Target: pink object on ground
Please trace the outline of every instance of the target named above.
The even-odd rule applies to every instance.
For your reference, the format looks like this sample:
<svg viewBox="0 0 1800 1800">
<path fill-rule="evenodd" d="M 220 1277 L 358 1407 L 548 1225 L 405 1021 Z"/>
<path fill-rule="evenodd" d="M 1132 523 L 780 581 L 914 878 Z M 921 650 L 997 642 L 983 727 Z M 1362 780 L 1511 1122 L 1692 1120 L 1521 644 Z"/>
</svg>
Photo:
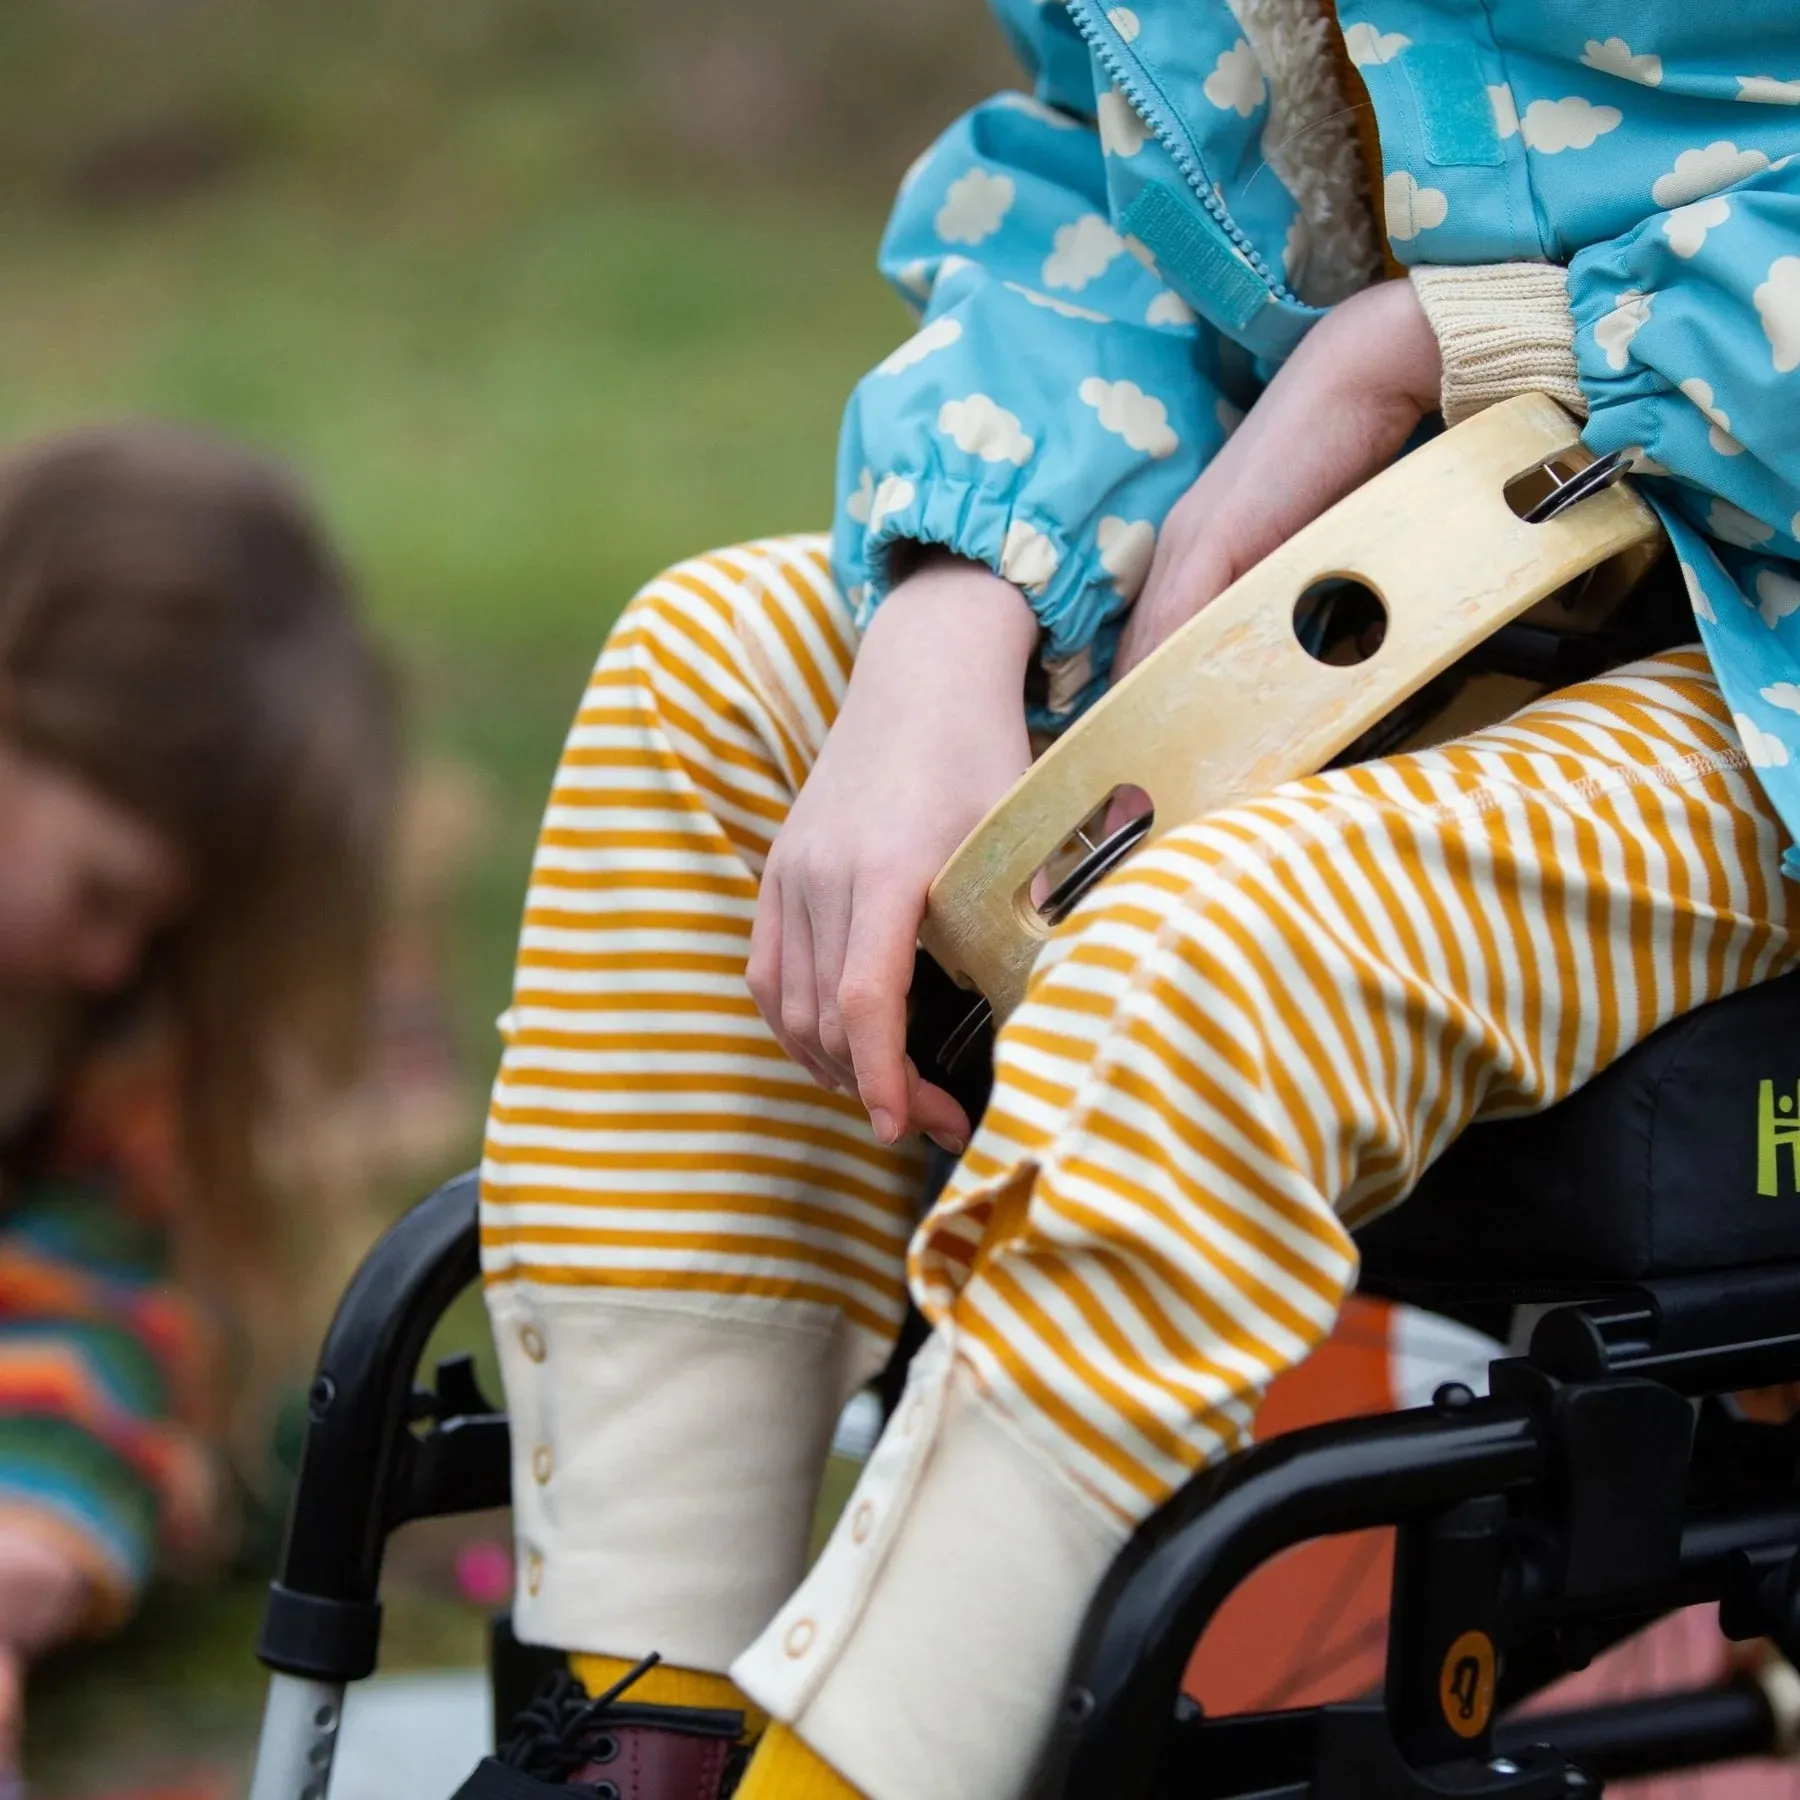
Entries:
<svg viewBox="0 0 1800 1800">
<path fill-rule="evenodd" d="M 509 1598 L 512 1587 L 512 1559 L 507 1549 L 497 1542 L 484 1541 L 466 1545 L 458 1552 L 455 1562 L 455 1579 L 459 1595 L 472 1604 L 485 1607 L 497 1606 Z"/>
</svg>

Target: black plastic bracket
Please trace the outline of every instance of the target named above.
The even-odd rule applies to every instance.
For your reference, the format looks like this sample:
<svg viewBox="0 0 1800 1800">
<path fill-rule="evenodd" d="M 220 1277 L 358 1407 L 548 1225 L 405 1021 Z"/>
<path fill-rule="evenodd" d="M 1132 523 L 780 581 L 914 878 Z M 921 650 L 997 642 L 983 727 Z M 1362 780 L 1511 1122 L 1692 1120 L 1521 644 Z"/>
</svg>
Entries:
<svg viewBox="0 0 1800 1800">
<path fill-rule="evenodd" d="M 1566 1600 L 1651 1590 L 1670 1584 L 1679 1572 L 1688 1469 L 1692 1451 L 1693 1413 L 1681 1394 L 1655 1380 L 1622 1377 L 1591 1383 L 1565 1384 L 1522 1359 L 1507 1359 L 1492 1365 L 1491 1390 L 1495 1397 L 1525 1405 L 1539 1421 L 1551 1453 L 1551 1478 L 1537 1504 L 1553 1522 L 1558 1564 L 1550 1575 L 1554 1592 Z"/>
<path fill-rule="evenodd" d="M 326 1336 L 309 1396 L 309 1419 L 281 1562 L 270 1591 L 257 1646 L 258 1658 L 272 1670 L 325 1681 L 356 1681 L 372 1671 L 378 1653 L 381 1615 L 378 1593 L 384 1541 L 391 1527 L 407 1519 L 503 1504 L 508 1496 L 507 1422 L 481 1397 L 470 1366 L 448 1363 L 428 1400 L 421 1404 L 413 1380 L 427 1340 L 448 1307 L 478 1276 L 477 1177 L 471 1173 L 446 1184 L 403 1216 L 369 1252 L 345 1293 Z M 421 1438 L 409 1428 L 428 1419 L 434 1423 Z"/>
</svg>

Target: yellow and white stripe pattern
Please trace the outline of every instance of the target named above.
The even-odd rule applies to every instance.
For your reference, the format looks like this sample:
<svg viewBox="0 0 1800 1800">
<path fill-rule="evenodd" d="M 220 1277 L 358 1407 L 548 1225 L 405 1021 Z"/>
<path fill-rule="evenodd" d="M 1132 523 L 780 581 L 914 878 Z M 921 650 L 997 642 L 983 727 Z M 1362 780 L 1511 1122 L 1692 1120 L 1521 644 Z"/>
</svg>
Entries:
<svg viewBox="0 0 1800 1800">
<path fill-rule="evenodd" d="M 877 1359 L 904 1311 L 901 1267 L 920 1196 L 919 1158 L 878 1145 L 855 1102 L 823 1092 L 786 1057 L 762 1023 L 744 981 L 759 873 L 790 800 L 822 743 L 848 675 L 855 631 L 827 576 L 824 539 L 772 540 L 677 566 L 637 596 L 604 649 L 566 744 L 534 861 L 484 1160 L 483 1253 L 488 1280 L 670 1290 L 824 1307 L 841 1313 Z"/>
<path fill-rule="evenodd" d="M 1345 1232 L 1402 1198 L 1431 1160 L 1473 1119 L 1536 1110 L 1562 1097 L 1657 1025 L 1696 1004 L 1781 972 L 1795 957 L 1779 857 L 1784 840 L 1698 650 L 1664 656 L 1541 702 L 1506 724 L 1444 748 L 1307 779 L 1168 835 L 1107 883 L 1060 931 L 1001 1040 L 994 1100 L 956 1178 L 912 1248 L 912 1281 L 933 1320 L 947 1320 L 990 1394 L 1093 1493 L 1128 1520 L 1140 1517 L 1199 1466 L 1243 1443 L 1262 1391 L 1329 1331 L 1356 1260 Z"/>
<path fill-rule="evenodd" d="M 485 1163 L 483 1245 L 489 1283 L 665 1291 L 751 1309 L 835 1309 L 875 1348 L 895 1327 L 908 1236 L 910 1286 L 984 1396 L 1043 1457 L 1115 1520 L 1139 1519 L 1198 1467 L 1243 1442 L 1266 1384 L 1328 1332 L 1356 1264 L 1347 1229 L 1401 1198 L 1431 1158 L 1473 1119 L 1546 1106 L 1676 1012 L 1780 972 L 1794 961 L 1779 831 L 1698 650 L 1674 653 L 1560 695 L 1459 744 L 1302 781 L 1169 834 L 1106 884 L 1058 934 L 1001 1039 L 991 1108 L 947 1193 L 914 1232 L 917 1164 L 877 1146 L 854 1105 L 815 1090 L 762 1028 L 742 982 L 758 869 L 843 691 L 854 637 L 817 540 L 796 538 L 724 552 L 672 570 L 635 600 L 603 655 L 568 744 L 535 866 Z"/>
</svg>

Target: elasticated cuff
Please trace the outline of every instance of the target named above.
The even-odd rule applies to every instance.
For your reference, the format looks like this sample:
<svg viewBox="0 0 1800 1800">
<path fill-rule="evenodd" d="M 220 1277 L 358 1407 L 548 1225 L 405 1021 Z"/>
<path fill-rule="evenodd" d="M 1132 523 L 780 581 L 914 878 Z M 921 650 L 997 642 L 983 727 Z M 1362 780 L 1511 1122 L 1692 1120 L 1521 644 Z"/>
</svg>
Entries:
<svg viewBox="0 0 1800 1800">
<path fill-rule="evenodd" d="M 904 1398 L 825 1551 L 797 1593 L 732 1671 L 741 1688 L 778 1717 L 870 1800 L 1013 1800 L 1024 1791 L 1050 1730 L 1079 1627 L 1101 1578 L 1126 1537 L 1125 1523 L 1074 1487 L 995 1410 L 940 1333 L 915 1361 Z"/>
<path fill-rule="evenodd" d="M 1418 267 L 1409 276 L 1439 343 L 1442 357 L 1442 412 L 1451 426 L 1501 401 L 1529 392 L 1545 392 L 1579 416 L 1586 417 L 1587 405 L 1579 380 L 1573 346 L 1575 329 L 1564 268 L 1542 263 L 1508 263 L 1466 267 Z"/>
<path fill-rule="evenodd" d="M 636 1657 L 653 1648 L 672 1664 L 721 1673 L 766 1623 L 803 1573 L 819 1483 L 839 1410 L 880 1359 L 828 1309 L 735 1296 L 728 1305 L 591 1288 L 547 1289 L 511 1281 L 490 1287 L 489 1305 L 511 1423 L 514 1538 L 518 1565 L 513 1624 L 522 1641 L 589 1653 Z"/>
</svg>

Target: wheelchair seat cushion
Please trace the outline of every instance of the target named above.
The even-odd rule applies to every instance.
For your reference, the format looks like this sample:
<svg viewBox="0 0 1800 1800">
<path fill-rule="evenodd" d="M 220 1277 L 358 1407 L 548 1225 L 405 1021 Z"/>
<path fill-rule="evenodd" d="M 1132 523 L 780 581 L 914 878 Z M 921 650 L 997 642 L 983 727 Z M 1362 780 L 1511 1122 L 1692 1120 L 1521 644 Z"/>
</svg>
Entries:
<svg viewBox="0 0 1800 1800">
<path fill-rule="evenodd" d="M 1359 1234 L 1367 1286 L 1420 1284 L 1554 1290 L 1593 1281 L 1624 1281 L 1800 1259 L 1800 971 L 1698 1009 L 1667 1024 L 1562 1103 L 1538 1114 L 1472 1126 L 1427 1174 L 1409 1201 Z"/>
</svg>

